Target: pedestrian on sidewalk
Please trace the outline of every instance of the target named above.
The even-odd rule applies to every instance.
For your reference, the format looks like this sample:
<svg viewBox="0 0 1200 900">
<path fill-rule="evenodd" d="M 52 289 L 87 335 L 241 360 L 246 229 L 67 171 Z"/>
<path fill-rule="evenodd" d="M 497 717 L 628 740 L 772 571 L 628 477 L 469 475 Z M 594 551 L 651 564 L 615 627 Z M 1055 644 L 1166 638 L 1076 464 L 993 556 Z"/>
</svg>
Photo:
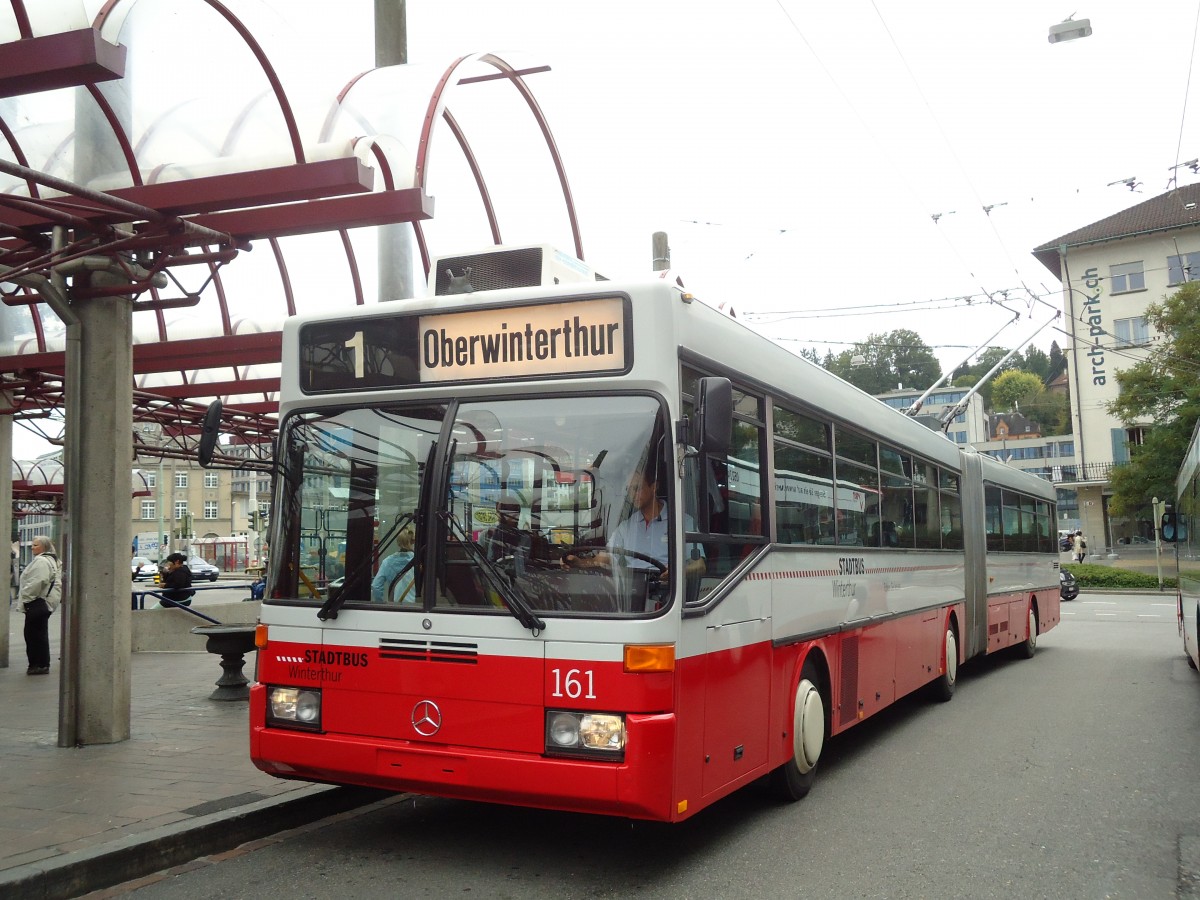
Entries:
<svg viewBox="0 0 1200 900">
<path fill-rule="evenodd" d="M 53 542 L 46 536 L 37 536 L 32 539 L 33 558 L 20 575 L 18 598 L 25 616 L 24 633 L 28 662 L 27 675 L 50 674 L 50 654 L 48 620 L 61 601 L 61 584 L 59 563 Z"/>
<path fill-rule="evenodd" d="M 1073 548 L 1073 554 L 1074 558 L 1077 563 L 1083 563 L 1086 556 L 1087 545 L 1081 530 L 1075 533 L 1072 540 Z"/>
<path fill-rule="evenodd" d="M 167 556 L 165 570 L 162 579 L 164 588 L 162 596 L 182 606 L 191 606 L 191 598 L 195 595 L 195 591 L 191 589 L 192 579 L 191 571 L 186 564 L 187 558 L 184 554 L 176 552 Z"/>
</svg>

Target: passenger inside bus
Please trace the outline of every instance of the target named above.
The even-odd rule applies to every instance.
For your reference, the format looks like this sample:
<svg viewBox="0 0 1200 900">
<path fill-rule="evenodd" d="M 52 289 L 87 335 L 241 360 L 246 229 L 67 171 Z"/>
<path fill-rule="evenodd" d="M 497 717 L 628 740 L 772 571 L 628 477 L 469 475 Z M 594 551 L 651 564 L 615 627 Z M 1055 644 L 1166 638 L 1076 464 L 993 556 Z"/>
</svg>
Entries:
<svg viewBox="0 0 1200 900">
<path fill-rule="evenodd" d="M 868 546 L 879 547 L 898 547 L 900 543 L 896 524 L 888 519 L 870 524 Z"/>
<path fill-rule="evenodd" d="M 383 602 L 385 598 L 395 602 L 416 603 L 416 597 L 414 592 L 413 561 L 414 532 L 406 527 L 396 536 L 396 551 L 384 559 L 371 583 L 371 599 L 375 602 Z"/>
</svg>

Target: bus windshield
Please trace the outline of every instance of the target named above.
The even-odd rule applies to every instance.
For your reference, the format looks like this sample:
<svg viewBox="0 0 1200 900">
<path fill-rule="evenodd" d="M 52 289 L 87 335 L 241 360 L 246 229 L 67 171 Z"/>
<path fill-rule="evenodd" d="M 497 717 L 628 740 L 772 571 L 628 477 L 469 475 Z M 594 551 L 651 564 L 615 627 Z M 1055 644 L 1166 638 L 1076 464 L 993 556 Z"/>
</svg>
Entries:
<svg viewBox="0 0 1200 900">
<path fill-rule="evenodd" d="M 668 440 L 659 401 L 645 396 L 585 396 L 421 405 L 385 405 L 296 414 L 285 423 L 283 442 L 288 471 L 283 480 L 281 546 L 271 593 L 272 599 L 398 611 L 441 611 L 515 616 L 531 627 L 545 615 L 646 615 L 665 607 L 670 595 L 667 577 L 672 522 L 666 501 Z M 624 540 L 635 517 L 642 517 L 637 543 Z"/>
</svg>

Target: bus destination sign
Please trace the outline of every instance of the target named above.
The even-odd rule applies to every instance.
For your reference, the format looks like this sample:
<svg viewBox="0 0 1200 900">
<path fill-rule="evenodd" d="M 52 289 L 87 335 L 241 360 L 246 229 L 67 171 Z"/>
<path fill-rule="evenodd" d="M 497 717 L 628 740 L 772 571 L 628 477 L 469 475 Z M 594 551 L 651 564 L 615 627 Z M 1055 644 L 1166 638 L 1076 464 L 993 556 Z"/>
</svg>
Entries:
<svg viewBox="0 0 1200 900">
<path fill-rule="evenodd" d="M 544 305 L 492 308 L 420 317 L 421 382 L 436 382 L 569 374 L 600 371 L 622 371 L 625 366 L 625 326 L 623 301 L 614 298 Z"/>
<path fill-rule="evenodd" d="M 444 313 L 347 319 L 305 324 L 300 330 L 300 384 L 304 393 L 325 393 L 366 388 L 408 387 L 423 384 L 604 374 L 626 371 L 632 359 L 627 298 L 604 297 L 591 299 L 481 308 Z"/>
</svg>

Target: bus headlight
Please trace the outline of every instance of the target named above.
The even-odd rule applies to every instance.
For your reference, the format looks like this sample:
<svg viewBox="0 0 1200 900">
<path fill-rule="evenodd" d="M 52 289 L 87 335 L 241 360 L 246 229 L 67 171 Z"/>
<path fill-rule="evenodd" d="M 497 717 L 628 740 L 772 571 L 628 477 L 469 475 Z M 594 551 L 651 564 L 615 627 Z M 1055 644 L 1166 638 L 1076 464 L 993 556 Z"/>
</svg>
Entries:
<svg viewBox="0 0 1200 900">
<path fill-rule="evenodd" d="M 624 717 L 622 715 L 558 710 L 548 710 L 546 714 L 546 728 L 545 743 L 547 755 L 583 756 L 614 761 L 623 761 L 626 737 Z"/>
<path fill-rule="evenodd" d="M 270 686 L 268 690 L 267 703 L 267 725 L 317 730 L 321 729 L 321 691 L 316 689 L 304 689 L 292 687 Z"/>
</svg>

